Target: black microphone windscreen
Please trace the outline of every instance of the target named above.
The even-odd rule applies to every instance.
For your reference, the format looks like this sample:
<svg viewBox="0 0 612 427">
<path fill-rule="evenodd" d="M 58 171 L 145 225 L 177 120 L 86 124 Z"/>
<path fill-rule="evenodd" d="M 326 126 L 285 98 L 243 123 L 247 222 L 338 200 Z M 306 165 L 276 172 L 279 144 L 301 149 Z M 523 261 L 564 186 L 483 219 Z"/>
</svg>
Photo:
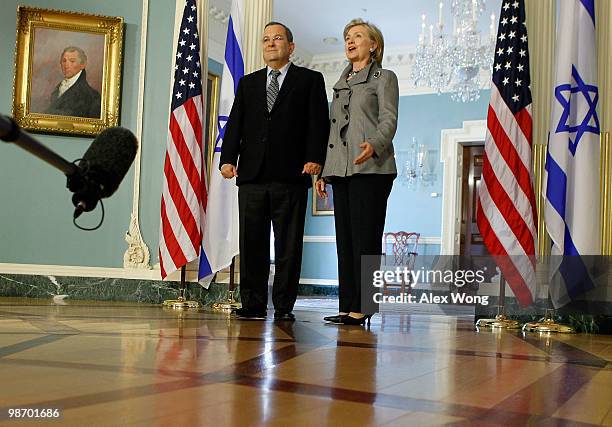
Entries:
<svg viewBox="0 0 612 427">
<path fill-rule="evenodd" d="M 115 192 L 129 169 L 135 158 L 138 146 L 138 141 L 132 132 L 127 129 L 120 127 L 111 127 L 101 132 L 94 140 L 83 156 L 79 166 L 85 169 L 88 176 L 100 186 L 100 198 L 108 197 Z"/>
</svg>

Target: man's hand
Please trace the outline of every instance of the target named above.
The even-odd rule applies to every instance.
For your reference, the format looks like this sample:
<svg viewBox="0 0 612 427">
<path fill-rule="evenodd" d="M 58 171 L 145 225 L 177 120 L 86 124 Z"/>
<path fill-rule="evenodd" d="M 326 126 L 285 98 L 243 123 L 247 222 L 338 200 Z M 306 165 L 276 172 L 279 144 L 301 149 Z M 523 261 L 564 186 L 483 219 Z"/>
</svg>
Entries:
<svg viewBox="0 0 612 427">
<path fill-rule="evenodd" d="M 320 173 L 322 168 L 320 164 L 312 162 L 309 162 L 305 164 L 303 169 L 302 174 L 316 175 Z"/>
<path fill-rule="evenodd" d="M 220 170 L 223 177 L 227 179 L 230 179 L 234 177 L 237 177 L 237 171 L 235 166 L 231 164 L 223 164 Z"/>
<path fill-rule="evenodd" d="M 359 146 L 362 150 L 361 154 L 354 160 L 354 165 L 358 165 L 363 163 L 372 157 L 374 153 L 374 149 L 372 145 L 367 142 L 365 142 L 359 145 Z"/>
<path fill-rule="evenodd" d="M 319 197 L 324 198 L 322 199 L 327 199 L 328 195 L 326 191 L 326 184 L 324 180 L 325 179 L 319 178 L 315 183 L 315 189 Z"/>
</svg>

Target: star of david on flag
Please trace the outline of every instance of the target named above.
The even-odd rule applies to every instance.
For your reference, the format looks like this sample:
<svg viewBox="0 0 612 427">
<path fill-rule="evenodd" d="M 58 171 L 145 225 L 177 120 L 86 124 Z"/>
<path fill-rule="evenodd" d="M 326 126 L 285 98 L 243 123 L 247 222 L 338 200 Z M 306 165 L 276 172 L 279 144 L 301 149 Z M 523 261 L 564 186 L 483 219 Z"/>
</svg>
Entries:
<svg viewBox="0 0 612 427">
<path fill-rule="evenodd" d="M 573 140 L 569 136 L 569 148 L 572 154 L 575 155 L 576 149 L 584 133 L 588 132 L 593 133 L 599 136 L 600 130 L 599 120 L 596 109 L 599 97 L 598 88 L 597 86 L 585 83 L 575 66 L 572 66 L 572 78 L 575 85 L 569 84 L 564 84 L 560 85 L 555 88 L 555 97 L 563 109 L 561 117 L 557 125 L 556 132 L 568 132 L 575 135 Z M 576 110 L 576 106 L 586 102 L 587 111 L 582 120 L 576 120 L 575 114 L 572 114 L 572 107 Z"/>
<path fill-rule="evenodd" d="M 221 152 L 221 148 L 222 142 L 224 138 L 226 125 L 228 121 L 229 117 L 220 115 L 218 118 L 217 123 L 218 135 L 215 141 L 215 153 L 219 153 Z"/>
</svg>

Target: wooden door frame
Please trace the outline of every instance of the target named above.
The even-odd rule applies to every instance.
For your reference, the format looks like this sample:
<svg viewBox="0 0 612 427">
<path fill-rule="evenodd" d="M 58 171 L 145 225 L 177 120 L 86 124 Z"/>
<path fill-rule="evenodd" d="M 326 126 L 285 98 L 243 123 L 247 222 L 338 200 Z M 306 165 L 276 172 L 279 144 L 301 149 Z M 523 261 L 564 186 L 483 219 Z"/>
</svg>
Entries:
<svg viewBox="0 0 612 427">
<path fill-rule="evenodd" d="M 466 142 L 484 141 L 487 130 L 486 125 L 486 120 L 464 121 L 462 128 L 444 129 L 441 132 L 440 162 L 444 163 L 443 172 L 442 212 L 440 255 L 458 255 L 460 251 L 460 232 L 462 189 L 461 181 L 463 158 L 461 143 Z"/>
</svg>

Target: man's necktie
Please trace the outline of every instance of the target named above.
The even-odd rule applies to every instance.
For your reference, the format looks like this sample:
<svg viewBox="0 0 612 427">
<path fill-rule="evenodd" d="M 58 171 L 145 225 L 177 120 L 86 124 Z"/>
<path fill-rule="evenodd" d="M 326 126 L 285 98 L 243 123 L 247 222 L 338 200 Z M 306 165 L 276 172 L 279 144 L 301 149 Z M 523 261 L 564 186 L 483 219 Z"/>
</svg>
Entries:
<svg viewBox="0 0 612 427">
<path fill-rule="evenodd" d="M 270 72 L 271 76 L 271 80 L 268 86 L 267 91 L 267 103 L 268 111 L 270 112 L 274 104 L 279 92 L 279 85 L 278 78 L 281 73 L 277 70 L 273 70 Z"/>
</svg>

